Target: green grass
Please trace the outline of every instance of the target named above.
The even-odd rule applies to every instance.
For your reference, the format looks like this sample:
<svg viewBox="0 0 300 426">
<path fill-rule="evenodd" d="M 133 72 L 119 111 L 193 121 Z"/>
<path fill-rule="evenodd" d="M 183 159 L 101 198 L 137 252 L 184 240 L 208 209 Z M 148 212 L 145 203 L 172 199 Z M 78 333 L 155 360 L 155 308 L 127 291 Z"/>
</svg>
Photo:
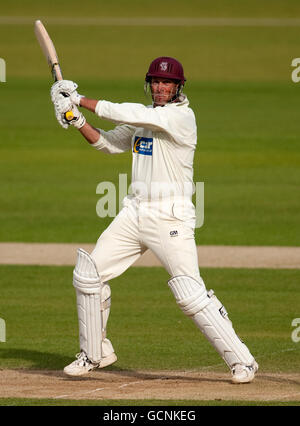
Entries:
<svg viewBox="0 0 300 426">
<path fill-rule="evenodd" d="M 191 406 L 189 407 L 198 406 L 300 406 L 300 401 L 290 401 L 286 402 L 280 401 L 265 402 L 261 401 L 235 401 L 226 400 L 218 401 L 214 400 L 210 401 L 186 400 L 109 400 L 63 400 L 43 399 L 21 398 L 0 398 L 0 406 L 103 406 L 109 408 L 115 406 L 145 406 L 143 407 L 150 406 L 154 407 L 165 406 Z M 101 413 L 97 412 L 98 416 L 104 413 L 102 409 Z"/>
<path fill-rule="evenodd" d="M 204 367 L 219 371 L 228 371 L 218 355 L 189 319 L 184 316 L 178 307 L 166 283 L 168 275 L 162 268 L 132 268 L 120 277 L 111 282 L 112 292 L 112 309 L 108 328 L 108 332 L 118 355 L 118 362 L 110 368 L 114 370 L 157 369 L 200 369 Z M 1 291 L 0 316 L 6 320 L 7 341 L 1 344 L 0 368 L 62 369 L 66 364 L 72 361 L 78 349 L 78 335 L 75 293 L 71 283 L 72 275 L 72 267 L 43 267 L 1 266 Z M 300 347 L 291 340 L 291 321 L 299 316 L 299 270 L 246 270 L 224 269 L 203 269 L 202 274 L 208 289 L 213 288 L 226 307 L 238 333 L 243 339 L 257 358 L 262 371 L 277 372 L 281 371 L 290 372 L 297 371 Z"/>
<path fill-rule="evenodd" d="M 112 281 L 112 307 L 108 328 L 108 333 L 118 355 L 117 363 L 107 369 L 114 371 L 144 369 L 177 370 L 194 370 L 206 368 L 210 371 L 228 372 L 227 367 L 190 320 L 182 314 L 166 284 L 167 274 L 162 268 L 132 268 L 120 277 Z M 61 369 L 74 359 L 74 354 L 78 351 L 77 320 L 74 289 L 71 284 L 72 267 L 23 266 L 0 266 L 1 284 L 0 316 L 6 320 L 7 341 L 0 344 L 0 368 L 51 369 Z M 291 341 L 291 321 L 299 315 L 299 270 L 202 269 L 202 275 L 208 288 L 213 288 L 226 307 L 236 329 L 260 364 L 260 372 L 292 373 L 298 371 L 300 345 Z M 178 400 L 67 400 L 12 398 L 0 398 L 0 406 L 189 406 L 299 406 L 299 401 L 234 401 L 216 400 L 210 401 Z"/>
<path fill-rule="evenodd" d="M 12 15 L 39 16 L 42 14 L 46 16 L 64 16 L 68 17 L 73 16 L 124 16 L 129 17 L 134 16 L 138 17 L 145 16 L 175 16 L 192 17 L 199 16 L 224 17 L 289 17 L 293 18 L 300 14 L 300 8 L 297 0 L 245 0 L 241 2 L 234 0 L 215 0 L 213 4 L 204 0 L 187 0 L 184 4 L 178 0 L 166 0 L 162 3 L 158 0 L 151 0 L 152 7 L 148 7 L 146 0 L 113 0 L 113 2 L 107 2 L 104 0 L 88 0 L 85 5 L 84 11 L 79 7 L 83 4 L 78 0 L 73 0 L 73 7 L 71 10 L 67 5 L 56 0 L 52 0 L 48 3 L 41 3 L 34 0 L 26 0 L 26 4 L 21 0 L 16 0 L 12 3 L 7 2 L 2 6 L 4 16 Z"/>
<path fill-rule="evenodd" d="M 285 82 L 290 81 L 291 65 L 292 58 L 298 57 L 298 43 L 300 28 L 295 26 L 274 27 L 270 26 L 237 26 L 199 27 L 190 25 L 184 26 L 116 26 L 88 25 L 84 22 L 84 18 L 122 17 L 131 16 L 167 18 L 176 17 L 181 18 L 185 16 L 193 18 L 226 16 L 225 0 L 218 0 L 221 7 L 198 0 L 185 2 L 167 1 L 162 4 L 159 0 L 155 0 L 150 9 L 146 2 L 141 0 L 113 1 L 114 13 L 111 14 L 110 8 L 105 1 L 87 1 L 82 24 L 72 25 L 72 18 L 79 17 L 75 6 L 71 10 L 60 2 L 52 1 L 51 5 L 44 2 L 26 1 L 26 11 L 23 0 L 18 8 L 14 5 L 20 1 L 3 5 L 2 15 L 13 17 L 27 16 L 29 20 L 27 24 L 1 22 L 0 31 L 0 53 L 7 63 L 7 83 L 11 85 L 13 77 L 24 78 L 47 78 L 49 74 L 45 59 L 35 38 L 33 28 L 34 20 L 41 17 L 54 41 L 62 64 L 65 77 L 79 80 L 96 78 L 103 82 L 109 79 L 119 81 L 133 79 L 142 81 L 150 61 L 155 57 L 162 55 L 176 56 L 183 62 L 188 82 L 201 81 L 238 82 L 242 81 Z M 300 16 L 300 8 L 296 0 L 281 1 L 269 0 L 255 2 L 247 0 L 242 2 L 232 1 L 228 3 L 241 3 L 239 16 L 233 13 L 230 17 L 268 17 L 279 18 Z M 50 20 L 53 16 L 62 19 L 67 16 L 71 23 L 58 24 Z M 247 8 L 258 6 L 265 13 L 248 14 Z M 82 10 L 79 6 L 78 11 L 82 17 Z M 54 7 L 55 3 L 59 3 L 59 8 Z M 34 5 L 34 11 L 31 10 L 30 4 Z M 68 42 L 71 33 L 72 43 Z M 96 8 L 101 7 L 101 14 Z M 163 12 L 166 7 L 169 12 Z"/>
<path fill-rule="evenodd" d="M 300 209 L 300 199 L 297 195 L 300 169 L 299 122 L 296 116 L 298 97 L 297 89 L 291 84 L 233 83 L 193 83 L 188 90 L 192 105 L 198 118 L 198 146 L 195 158 L 195 181 L 204 182 L 204 210 L 205 218 L 203 227 L 196 231 L 197 244 L 291 245 L 300 245 L 300 234 L 294 231 L 299 227 L 299 216 L 294 213 Z M 25 86 L 24 80 L 15 79 L 13 87 L 4 86 L 3 99 L 10 107 L 3 112 L 0 167 L 1 189 L 1 205 L 0 220 L 6 225 L 0 229 L 0 241 L 71 242 L 94 242 L 110 222 L 111 218 L 99 218 L 96 213 L 96 205 L 101 196 L 95 192 L 99 182 L 108 181 L 118 185 L 119 174 L 127 174 L 130 185 L 131 153 L 111 156 L 94 151 L 74 129 L 64 130 L 57 126 L 48 97 L 48 82 L 28 80 Z M 99 93 L 112 100 L 125 100 L 128 94 L 137 93 L 135 101 L 144 102 L 144 97 L 138 82 L 111 82 L 99 83 Z M 23 112 L 16 125 L 11 112 L 14 100 L 19 95 L 19 106 Z M 97 92 L 97 81 L 84 81 L 88 93 Z M 109 123 L 95 119 L 91 114 L 87 114 L 93 123 L 106 129 L 111 127 Z M 32 92 L 35 100 L 28 105 L 27 100 Z"/>
<path fill-rule="evenodd" d="M 80 83 L 85 79 L 97 79 L 102 83 L 110 79 L 117 81 L 126 80 L 139 80 L 143 87 L 143 80 L 150 63 L 157 56 L 175 56 L 183 63 L 188 86 L 192 81 L 245 82 L 286 82 L 291 81 L 292 59 L 298 57 L 298 42 L 300 27 L 171 27 L 130 27 L 82 26 L 47 25 L 47 18 L 44 22 L 55 43 L 65 78 L 76 80 Z M 34 17 L 31 25 L 0 25 L 0 37 L 1 57 L 7 61 L 7 85 L 11 85 L 14 78 L 50 78 L 49 69 L 33 32 Z M 74 42 L 69 44 L 67 35 L 70 31 Z"/>
<path fill-rule="evenodd" d="M 103 181 L 118 183 L 119 174 L 127 173 L 130 184 L 131 153 L 114 156 L 94 152 L 73 128 L 65 132 L 56 122 L 49 96 L 51 82 L 45 59 L 34 36 L 33 25 L 35 19 L 41 17 L 49 30 L 59 53 L 65 77 L 79 82 L 79 92 L 91 97 L 119 102 L 126 101 L 148 103 L 143 94 L 143 79 L 150 61 L 158 55 L 173 55 L 183 62 L 187 78 L 186 91 L 197 118 L 198 128 L 198 146 L 195 158 L 195 181 L 205 182 L 205 225 L 196 232 L 197 244 L 299 245 L 299 208 L 298 185 L 300 177 L 300 159 L 298 107 L 299 86 L 291 81 L 291 60 L 299 55 L 300 28 L 295 26 L 235 27 L 163 26 L 159 27 L 56 24 L 46 19 L 56 16 L 74 18 L 83 15 L 77 0 L 72 3 L 72 10 L 60 2 L 42 2 L 18 1 L 2 5 L 2 16 L 31 18 L 28 24 L 0 24 L 0 54 L 7 63 L 7 83 L 0 83 L 2 109 L 1 114 L 0 169 L 1 189 L 0 196 L 1 212 L 0 241 L 71 242 L 94 242 L 109 223 L 111 218 L 99 219 L 96 214 L 96 204 L 100 196 L 96 194 L 97 184 Z M 84 17 L 132 17 L 264 17 L 283 18 L 300 16 L 299 1 L 260 0 L 239 2 L 232 0 L 217 1 L 212 4 L 201 0 L 153 2 L 150 9 L 147 2 L 138 0 L 106 2 L 89 0 L 85 6 Z M 107 129 L 114 127 L 87 112 L 88 121 L 97 126 Z"/>
</svg>

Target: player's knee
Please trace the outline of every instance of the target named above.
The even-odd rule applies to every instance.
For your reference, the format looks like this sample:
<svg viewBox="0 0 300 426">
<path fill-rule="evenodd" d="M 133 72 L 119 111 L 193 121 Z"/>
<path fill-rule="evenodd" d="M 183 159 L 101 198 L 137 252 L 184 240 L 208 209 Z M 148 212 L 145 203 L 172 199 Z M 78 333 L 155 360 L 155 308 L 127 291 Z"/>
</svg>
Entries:
<svg viewBox="0 0 300 426">
<path fill-rule="evenodd" d="M 169 280 L 168 284 L 172 291 L 175 297 L 177 303 L 185 314 L 189 316 L 193 316 L 202 310 L 209 303 L 209 299 L 207 295 L 207 291 L 204 283 L 201 277 L 199 281 L 198 281 L 191 277 L 187 276 L 177 276 Z"/>
<path fill-rule="evenodd" d="M 82 249 L 78 249 L 77 256 L 77 261 L 73 273 L 73 283 L 74 287 L 84 293 L 100 293 L 101 285 L 100 277 L 95 263 L 91 256 L 87 252 Z"/>
</svg>

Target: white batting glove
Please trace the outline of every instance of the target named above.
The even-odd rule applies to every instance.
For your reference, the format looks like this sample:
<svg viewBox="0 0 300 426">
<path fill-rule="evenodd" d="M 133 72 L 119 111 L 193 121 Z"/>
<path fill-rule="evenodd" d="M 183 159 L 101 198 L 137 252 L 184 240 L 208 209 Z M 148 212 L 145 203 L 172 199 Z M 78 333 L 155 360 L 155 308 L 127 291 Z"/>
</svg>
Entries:
<svg viewBox="0 0 300 426">
<path fill-rule="evenodd" d="M 78 110 L 77 106 L 74 105 L 72 109 L 73 115 L 74 113 L 74 117 L 70 122 L 72 126 L 78 129 L 82 128 L 86 123 L 86 119 L 82 113 Z"/>
<path fill-rule="evenodd" d="M 68 128 L 70 124 L 65 118 L 65 112 L 72 109 L 72 105 L 69 99 L 70 98 L 64 98 L 61 94 L 60 96 L 61 100 L 57 97 L 55 103 L 54 101 L 54 105 L 55 115 L 58 122 L 64 129 L 68 129 Z M 61 101 L 68 100 L 67 105 L 63 105 Z"/>
<path fill-rule="evenodd" d="M 66 129 L 71 125 L 78 129 L 80 129 L 86 122 L 85 118 L 75 105 L 71 102 L 70 97 L 65 97 L 61 94 L 57 96 L 57 97 L 54 103 L 55 113 L 57 120 L 62 127 Z M 72 111 L 74 119 L 70 120 L 67 120 L 66 113 Z"/>
<path fill-rule="evenodd" d="M 51 98 L 54 104 L 58 99 L 61 94 L 65 97 L 69 97 L 71 99 L 72 103 L 79 106 L 80 104 L 80 100 L 83 96 L 78 94 L 76 90 L 78 86 L 75 82 L 68 80 L 61 80 L 54 83 L 51 88 Z"/>
</svg>

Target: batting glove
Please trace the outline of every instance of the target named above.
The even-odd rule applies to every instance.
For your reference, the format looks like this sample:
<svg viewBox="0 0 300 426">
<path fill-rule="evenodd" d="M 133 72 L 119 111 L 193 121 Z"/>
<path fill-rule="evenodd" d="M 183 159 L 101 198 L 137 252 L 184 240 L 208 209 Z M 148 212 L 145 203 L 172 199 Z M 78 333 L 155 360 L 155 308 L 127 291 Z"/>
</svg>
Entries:
<svg viewBox="0 0 300 426">
<path fill-rule="evenodd" d="M 83 127 L 86 123 L 86 119 L 83 114 L 79 111 L 77 107 L 74 105 L 72 109 L 73 115 L 74 113 L 74 117 L 71 121 L 70 124 L 76 128 L 79 129 Z"/>
<path fill-rule="evenodd" d="M 57 120 L 62 127 L 66 129 L 71 125 L 78 129 L 80 129 L 86 122 L 85 118 L 75 105 L 71 102 L 70 97 L 64 97 L 61 93 L 56 99 L 54 103 L 55 113 Z M 71 111 L 73 114 L 72 120 L 67 120 L 66 113 Z"/>
<path fill-rule="evenodd" d="M 50 91 L 52 102 L 54 103 L 58 100 L 60 99 L 60 95 L 63 95 L 64 97 L 68 97 L 71 99 L 72 103 L 79 106 L 80 104 L 80 100 L 83 96 L 78 94 L 76 90 L 78 86 L 75 82 L 67 80 L 60 80 L 53 84 L 51 88 L 51 93 Z"/>
</svg>

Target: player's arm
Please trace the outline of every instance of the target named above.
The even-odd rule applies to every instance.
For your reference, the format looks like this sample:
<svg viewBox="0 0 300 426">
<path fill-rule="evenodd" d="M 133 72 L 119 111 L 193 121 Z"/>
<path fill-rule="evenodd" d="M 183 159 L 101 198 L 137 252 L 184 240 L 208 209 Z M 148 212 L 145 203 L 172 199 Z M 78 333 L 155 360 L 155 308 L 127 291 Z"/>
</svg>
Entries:
<svg viewBox="0 0 300 426">
<path fill-rule="evenodd" d="M 106 131 L 94 127 L 87 122 L 78 130 L 90 144 L 96 149 L 106 153 L 112 154 L 116 154 L 124 152 L 131 148 L 131 142 L 134 131 L 135 133 L 135 128 L 125 125 L 116 126 L 113 130 Z"/>
<path fill-rule="evenodd" d="M 160 111 L 148 108 L 141 104 L 129 103 L 118 104 L 107 101 L 96 100 L 87 98 L 83 96 L 75 97 L 71 94 L 71 98 L 74 103 L 79 106 L 85 108 L 99 116 L 101 118 L 109 120 L 118 124 L 123 123 L 137 127 L 147 127 L 153 130 L 167 130 L 166 125 L 167 121 L 164 119 L 165 114 Z"/>
<path fill-rule="evenodd" d="M 124 123 L 137 127 L 142 127 L 154 131 L 167 131 L 171 130 L 169 125 L 170 119 L 170 109 L 161 107 L 153 108 L 146 107 L 142 104 L 134 103 L 115 103 L 103 100 L 99 100 L 95 108 L 95 113 L 102 119 L 108 120 L 117 124 Z"/>
<path fill-rule="evenodd" d="M 81 97 L 79 101 L 79 106 L 85 108 L 94 113 L 95 113 L 96 105 L 97 107 L 98 100 L 90 99 L 85 97 Z"/>
<path fill-rule="evenodd" d="M 95 148 L 102 151 L 113 154 L 127 151 L 131 146 L 131 139 L 135 128 L 125 125 L 118 126 L 113 130 L 107 132 L 103 130 L 98 129 L 92 126 L 88 122 L 84 126 L 79 129 L 80 132 L 90 144 L 95 145 Z M 79 101 L 79 106 L 85 108 L 90 111 L 94 113 L 99 100 L 90 99 L 82 96 Z"/>
<path fill-rule="evenodd" d="M 171 112 L 166 109 L 161 107 L 155 108 L 148 108 L 141 104 L 131 103 L 114 103 L 102 100 L 89 99 L 81 95 L 77 92 L 78 85 L 72 81 L 66 80 L 62 80 L 54 84 L 51 92 L 52 100 L 53 100 L 62 93 L 70 99 L 73 104 L 87 109 L 93 112 L 101 118 L 108 120 L 117 124 L 124 123 L 136 127 L 143 127 L 155 131 L 169 131 L 169 120 L 168 114 Z"/>
<path fill-rule="evenodd" d="M 100 137 L 100 131 L 87 122 L 85 122 L 85 123 L 82 127 L 78 129 L 79 131 L 86 140 L 92 145 L 98 142 Z"/>
<path fill-rule="evenodd" d="M 65 97 L 65 92 L 61 93 L 61 87 L 58 87 L 58 83 L 56 83 L 52 86 L 51 93 L 51 97 L 54 105 L 56 117 L 61 126 L 66 129 L 71 125 L 79 130 L 79 131 L 90 144 L 98 150 L 112 154 L 125 152 L 131 148 L 131 144 L 132 136 L 135 130 L 132 126 L 123 125 L 117 126 L 114 130 L 106 131 L 96 128 L 87 122 L 84 116 L 73 103 L 70 95 Z M 97 101 L 89 100 L 79 95 L 81 97 L 78 101 L 82 99 L 87 108 L 93 111 L 93 108 Z M 72 111 L 73 119 L 68 121 L 65 115 L 67 111 Z M 63 84 L 66 86 L 68 82 L 66 84 L 63 80 Z"/>
</svg>

